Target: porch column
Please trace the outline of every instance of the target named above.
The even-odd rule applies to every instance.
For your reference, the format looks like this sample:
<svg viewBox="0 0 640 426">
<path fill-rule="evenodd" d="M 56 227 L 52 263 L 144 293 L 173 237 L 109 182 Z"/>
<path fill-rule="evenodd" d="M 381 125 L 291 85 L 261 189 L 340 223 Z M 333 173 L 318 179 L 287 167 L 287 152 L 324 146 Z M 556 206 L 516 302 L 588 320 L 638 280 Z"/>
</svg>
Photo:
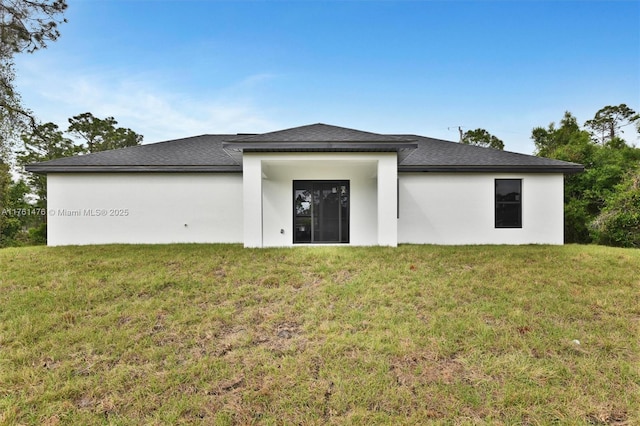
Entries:
<svg viewBox="0 0 640 426">
<path fill-rule="evenodd" d="M 397 153 L 386 153 L 381 155 L 378 161 L 377 179 L 378 191 L 377 197 L 378 205 L 378 244 L 384 246 L 397 246 Z"/>
<path fill-rule="evenodd" d="M 244 218 L 243 222 L 244 244 L 245 247 L 263 247 L 262 237 L 263 233 L 262 226 L 262 169 L 261 159 L 257 156 L 245 153 L 243 156 L 243 214 Z"/>
</svg>

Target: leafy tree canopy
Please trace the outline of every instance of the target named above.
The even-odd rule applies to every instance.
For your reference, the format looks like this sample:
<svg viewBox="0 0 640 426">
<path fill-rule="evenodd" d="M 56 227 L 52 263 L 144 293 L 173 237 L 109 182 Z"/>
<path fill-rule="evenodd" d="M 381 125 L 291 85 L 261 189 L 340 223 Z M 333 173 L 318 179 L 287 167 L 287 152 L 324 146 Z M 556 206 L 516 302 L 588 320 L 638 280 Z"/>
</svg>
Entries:
<svg viewBox="0 0 640 426">
<path fill-rule="evenodd" d="M 65 21 L 63 14 L 67 8 L 66 0 L 0 0 L 0 161 L 8 163 L 8 153 L 11 149 L 14 142 L 27 127 L 35 128 L 37 124 L 32 112 L 23 106 L 19 95 L 14 86 L 15 74 L 13 56 L 18 53 L 25 52 L 30 53 L 47 47 L 48 43 L 56 40 L 60 35 L 58 26 Z"/>
<path fill-rule="evenodd" d="M 556 150 L 577 144 L 581 145 L 589 140 L 589 133 L 581 130 L 576 118 L 570 112 L 566 111 L 563 117 L 560 121 L 558 128 L 554 123 L 550 123 L 547 128 L 537 127 L 532 130 L 532 139 L 536 148 L 536 155 L 544 157 L 551 157 L 555 158 Z"/>
<path fill-rule="evenodd" d="M 487 147 L 502 150 L 504 149 L 504 144 L 502 140 L 491 134 L 487 130 L 480 128 L 476 129 L 467 131 L 462 135 L 461 142 L 465 144 L 472 145 Z"/>
<path fill-rule="evenodd" d="M 86 144 L 86 151 L 90 153 L 138 145 L 142 142 L 143 136 L 138 134 L 131 129 L 116 127 L 118 123 L 113 117 L 108 117 L 104 119 L 97 118 L 89 112 L 77 115 L 69 119 L 70 126 L 68 132 L 81 138 Z"/>
<path fill-rule="evenodd" d="M 26 128 L 29 122 L 35 123 L 35 120 L 29 111 L 23 108 L 19 94 L 15 91 L 13 83 L 15 76 L 15 72 L 11 58 L 4 58 L 0 57 L 0 162 L 7 164 L 10 162 L 10 156 L 15 144 L 16 139 L 21 130 Z"/>
<path fill-rule="evenodd" d="M 96 118 L 90 113 L 83 113 L 69 119 L 70 125 L 66 133 L 80 137 L 85 144 L 78 144 L 64 134 L 55 123 L 48 123 L 39 125 L 31 132 L 22 135 L 23 149 L 17 152 L 18 164 L 22 166 L 32 163 L 46 161 L 78 154 L 89 153 L 137 145 L 141 143 L 143 137 L 130 129 L 116 127 L 117 122 L 112 116 L 105 119 Z M 27 179 L 38 199 L 37 204 L 42 206 L 46 205 L 46 175 L 30 174 Z"/>
<path fill-rule="evenodd" d="M 24 148 L 17 153 L 17 160 L 19 165 L 23 165 L 55 159 L 70 156 L 84 152 L 84 147 L 75 144 L 71 139 L 65 137 L 56 124 L 52 123 L 47 123 L 38 126 L 32 133 L 24 134 L 22 137 Z M 27 179 L 35 194 L 38 197 L 37 206 L 46 207 L 46 176 L 44 175 L 30 173 Z"/>
<path fill-rule="evenodd" d="M 610 142 L 616 142 L 616 138 L 619 138 L 623 132 L 622 128 L 635 123 L 640 127 L 640 115 L 630 108 L 625 104 L 621 104 L 617 106 L 606 106 L 601 109 L 595 114 L 594 118 L 585 122 L 585 127 L 589 128 L 594 141 L 604 144 Z"/>
<path fill-rule="evenodd" d="M 57 40 L 60 35 L 58 25 L 66 21 L 62 16 L 68 6 L 65 0 L 0 0 L 0 36 L 1 46 L 0 55 L 5 56 L 10 56 L 15 53 L 26 51 L 30 53 L 42 48 L 46 48 L 48 42 Z"/>
<path fill-rule="evenodd" d="M 640 248 L 640 167 L 629 172 L 608 199 L 606 204 L 591 225 L 595 241 L 601 244 L 626 247 Z"/>
</svg>

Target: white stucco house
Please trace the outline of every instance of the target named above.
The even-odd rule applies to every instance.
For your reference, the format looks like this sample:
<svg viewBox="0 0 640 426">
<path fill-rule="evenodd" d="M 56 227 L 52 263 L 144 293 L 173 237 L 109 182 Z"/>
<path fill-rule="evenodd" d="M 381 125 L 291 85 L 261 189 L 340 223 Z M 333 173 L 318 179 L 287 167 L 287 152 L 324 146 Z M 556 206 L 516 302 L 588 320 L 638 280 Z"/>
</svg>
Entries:
<svg viewBox="0 0 640 426">
<path fill-rule="evenodd" d="M 430 244 L 563 244 L 563 175 L 582 171 L 579 164 L 467 145 L 415 135 L 385 135 L 322 124 L 315 124 L 263 134 L 205 135 L 49 161 L 26 166 L 27 171 L 48 175 L 48 242 L 49 246 L 122 243 L 242 243 L 247 247 L 291 246 L 317 244 L 374 245 L 395 246 L 401 243 Z"/>
</svg>

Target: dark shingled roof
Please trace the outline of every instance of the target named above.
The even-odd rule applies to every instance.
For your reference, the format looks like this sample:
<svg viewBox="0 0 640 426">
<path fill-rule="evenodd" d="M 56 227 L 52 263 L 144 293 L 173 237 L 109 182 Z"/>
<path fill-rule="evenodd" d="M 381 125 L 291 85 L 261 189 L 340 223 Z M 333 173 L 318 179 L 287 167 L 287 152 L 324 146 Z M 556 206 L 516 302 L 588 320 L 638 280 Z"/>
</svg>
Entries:
<svg viewBox="0 0 640 426">
<path fill-rule="evenodd" d="M 233 141 L 225 142 L 223 146 L 238 162 L 242 162 L 242 152 L 250 152 L 397 152 L 400 161 L 407 157 L 417 146 L 414 137 L 404 137 L 379 134 L 318 123 L 279 131 L 238 138 Z"/>
<path fill-rule="evenodd" d="M 318 123 L 278 131 L 255 135 L 235 139 L 233 144 L 243 142 L 243 145 L 250 143 L 263 143 L 286 142 L 300 143 L 311 142 L 316 143 L 335 142 L 339 143 L 352 142 L 358 142 L 362 143 L 371 142 L 401 142 L 414 141 L 416 137 L 404 136 L 396 136 L 373 133 L 352 129 Z"/>
<path fill-rule="evenodd" d="M 398 152 L 399 172 L 468 172 L 481 171 L 575 173 L 584 169 L 582 165 L 550 159 L 474 146 L 414 135 L 384 135 L 322 124 L 316 124 L 257 135 L 205 135 L 47 161 L 26 166 L 27 171 L 38 173 L 73 172 L 242 172 L 241 156 L 243 151 L 328 151 L 332 152 L 373 151 Z"/>
<path fill-rule="evenodd" d="M 170 172 L 174 171 L 187 172 L 191 171 L 198 172 L 242 171 L 239 164 L 222 149 L 222 143 L 238 137 L 237 135 L 203 135 L 192 137 L 124 148 L 83 155 L 74 156 L 27 165 L 26 170 L 38 173 L 67 172 L 148 171 Z"/>
<path fill-rule="evenodd" d="M 413 136 L 418 143 L 418 147 L 406 158 L 399 165 L 399 171 L 458 171 L 471 172 L 476 171 L 533 172 L 550 172 L 575 173 L 583 170 L 583 166 L 579 164 L 529 155 L 476 146 L 419 136 Z"/>
</svg>

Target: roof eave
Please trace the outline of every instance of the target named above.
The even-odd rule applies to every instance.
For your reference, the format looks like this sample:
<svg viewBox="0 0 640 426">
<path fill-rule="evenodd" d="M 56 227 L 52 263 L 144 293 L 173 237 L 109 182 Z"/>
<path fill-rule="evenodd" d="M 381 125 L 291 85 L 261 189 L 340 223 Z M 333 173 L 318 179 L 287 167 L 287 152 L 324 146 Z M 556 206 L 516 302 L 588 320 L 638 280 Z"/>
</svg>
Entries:
<svg viewBox="0 0 640 426">
<path fill-rule="evenodd" d="M 193 165 L 195 166 L 185 165 L 153 166 L 126 166 L 78 165 L 50 166 L 34 164 L 25 166 L 25 170 L 31 172 L 39 174 L 58 173 L 108 173 L 113 172 L 122 173 L 127 172 L 142 173 L 156 172 L 160 173 L 164 172 L 171 173 L 199 173 L 203 172 L 212 173 L 238 173 L 242 172 L 241 166 L 235 165 L 219 166 L 221 165 Z"/>
<path fill-rule="evenodd" d="M 483 172 L 512 173 L 552 173 L 575 174 L 584 171 L 584 166 L 580 165 L 535 166 L 531 165 L 418 165 L 414 166 L 400 165 L 398 169 L 399 172 Z"/>
<path fill-rule="evenodd" d="M 202 172 L 213 173 L 241 173 L 243 168 L 239 165 L 214 166 L 208 165 L 189 166 L 185 165 L 159 166 L 99 166 L 95 165 L 75 166 L 47 166 L 35 164 L 25 166 L 26 171 L 40 174 L 57 173 L 84 173 L 135 172 L 198 173 Z M 398 172 L 471 172 L 534 173 L 555 173 L 574 174 L 584 171 L 584 166 L 579 165 L 573 166 L 503 166 L 453 165 L 422 165 L 410 166 L 398 166 Z"/>
<path fill-rule="evenodd" d="M 325 142 L 320 141 L 316 142 L 261 142 L 257 143 L 245 142 L 223 142 L 222 147 L 226 150 L 231 150 L 236 152 L 251 151 L 272 151 L 270 150 L 301 152 L 313 150 L 343 150 L 378 151 L 382 150 L 395 151 L 402 149 L 416 149 L 418 146 L 417 142 L 396 142 L 392 141 L 386 142 Z"/>
<path fill-rule="evenodd" d="M 222 147 L 231 157 L 240 163 L 242 154 L 246 152 L 397 152 L 400 160 L 404 159 L 414 150 L 418 147 L 417 142 L 397 142 L 393 141 L 385 142 L 324 142 L 320 141 L 316 142 L 223 142 Z"/>
</svg>

